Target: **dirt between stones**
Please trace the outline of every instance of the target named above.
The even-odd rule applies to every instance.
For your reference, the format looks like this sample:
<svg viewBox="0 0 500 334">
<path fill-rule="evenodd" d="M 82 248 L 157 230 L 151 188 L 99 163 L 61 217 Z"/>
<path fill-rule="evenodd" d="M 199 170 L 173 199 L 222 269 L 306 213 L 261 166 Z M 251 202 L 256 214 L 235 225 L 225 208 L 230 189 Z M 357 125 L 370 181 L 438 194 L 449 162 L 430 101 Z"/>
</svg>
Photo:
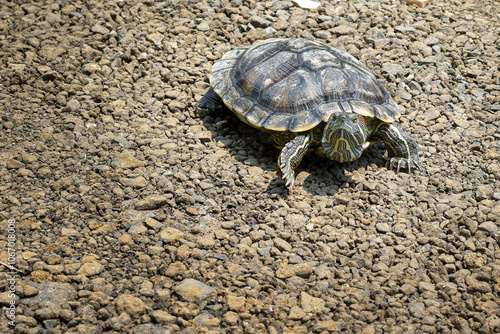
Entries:
<svg viewBox="0 0 500 334">
<path fill-rule="evenodd" d="M 499 1 L 433 1 L 424 9 L 398 1 L 324 1 L 317 11 L 304 10 L 286 1 L 91 1 L 2 2 L 0 6 L 0 261 L 3 266 L 0 275 L 1 332 L 23 333 L 465 333 L 492 333 L 500 331 L 500 142 Z M 211 65 L 229 49 L 271 37 L 299 37 L 316 39 L 348 51 L 372 69 L 403 110 L 399 125 L 417 141 L 422 169 L 411 175 L 386 170 L 382 145 L 371 149 L 355 162 L 342 165 L 311 155 L 300 165 L 295 186 L 289 192 L 277 175 L 277 149 L 258 139 L 258 132 L 228 115 L 200 118 L 192 108 L 208 88 Z M 9 243 L 15 238 L 15 270 L 10 268 Z M 15 306 L 15 328 L 8 328 L 11 300 Z M 15 281 L 15 298 L 10 295 L 12 276 Z M 8 234 L 9 224 L 15 224 L 15 233 Z"/>
</svg>

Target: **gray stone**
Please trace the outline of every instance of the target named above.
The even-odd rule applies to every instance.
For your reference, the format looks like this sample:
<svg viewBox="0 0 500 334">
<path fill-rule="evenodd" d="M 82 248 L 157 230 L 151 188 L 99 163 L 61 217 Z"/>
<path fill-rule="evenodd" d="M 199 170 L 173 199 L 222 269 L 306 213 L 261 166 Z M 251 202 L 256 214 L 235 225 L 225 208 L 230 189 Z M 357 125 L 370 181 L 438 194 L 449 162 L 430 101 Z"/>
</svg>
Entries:
<svg viewBox="0 0 500 334">
<path fill-rule="evenodd" d="M 252 16 L 249 21 L 250 24 L 256 28 L 265 28 L 269 27 L 272 23 L 272 22 L 259 16 Z"/>
</svg>

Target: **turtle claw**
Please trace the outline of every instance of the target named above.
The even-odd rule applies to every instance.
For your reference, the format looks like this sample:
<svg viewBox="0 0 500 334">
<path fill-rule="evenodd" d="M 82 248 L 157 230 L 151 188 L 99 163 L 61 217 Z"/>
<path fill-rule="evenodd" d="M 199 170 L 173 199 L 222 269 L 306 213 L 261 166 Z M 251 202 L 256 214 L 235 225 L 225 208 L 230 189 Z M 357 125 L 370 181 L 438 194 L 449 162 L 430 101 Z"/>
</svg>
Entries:
<svg viewBox="0 0 500 334">
<path fill-rule="evenodd" d="M 416 161 L 410 158 L 395 157 L 391 157 L 388 162 L 389 165 L 389 169 L 392 170 L 396 169 L 396 173 L 399 173 L 402 168 L 406 168 L 408 169 L 408 173 L 411 174 L 411 170 L 414 166 L 416 169 L 420 169 L 420 164 L 419 166 L 418 161 Z"/>
<path fill-rule="evenodd" d="M 281 156 L 280 156 L 278 160 L 278 163 L 281 174 L 282 179 L 285 181 L 285 186 L 288 187 L 293 187 L 295 179 L 293 170 L 291 167 L 289 162 L 282 161 Z"/>
</svg>

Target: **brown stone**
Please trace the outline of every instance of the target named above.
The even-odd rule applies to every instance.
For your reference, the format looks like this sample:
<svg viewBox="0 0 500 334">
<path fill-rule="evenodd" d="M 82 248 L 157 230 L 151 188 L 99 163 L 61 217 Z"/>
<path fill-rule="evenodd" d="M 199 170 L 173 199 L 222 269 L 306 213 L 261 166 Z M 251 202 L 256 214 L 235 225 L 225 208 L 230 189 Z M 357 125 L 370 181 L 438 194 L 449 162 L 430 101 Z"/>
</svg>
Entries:
<svg viewBox="0 0 500 334">
<path fill-rule="evenodd" d="M 214 288 L 210 287 L 199 281 L 192 279 L 185 279 L 179 284 L 174 287 L 174 290 L 182 299 L 187 301 L 202 300 L 214 297 L 218 294 L 217 293 Z"/>
</svg>

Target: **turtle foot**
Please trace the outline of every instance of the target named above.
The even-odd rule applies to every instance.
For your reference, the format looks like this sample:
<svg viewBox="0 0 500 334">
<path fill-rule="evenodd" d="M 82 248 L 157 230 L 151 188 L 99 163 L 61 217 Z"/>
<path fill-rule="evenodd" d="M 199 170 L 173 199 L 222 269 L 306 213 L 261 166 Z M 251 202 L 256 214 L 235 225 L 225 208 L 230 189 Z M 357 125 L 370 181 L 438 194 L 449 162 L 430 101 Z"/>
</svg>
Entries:
<svg viewBox="0 0 500 334">
<path fill-rule="evenodd" d="M 306 153 L 309 146 L 312 141 L 312 137 L 309 133 L 298 135 L 284 146 L 278 159 L 278 165 L 282 174 L 282 177 L 285 182 L 287 187 L 292 187 L 295 180 L 294 176 L 294 172 L 295 168 L 299 165 L 302 159 Z"/>
</svg>

